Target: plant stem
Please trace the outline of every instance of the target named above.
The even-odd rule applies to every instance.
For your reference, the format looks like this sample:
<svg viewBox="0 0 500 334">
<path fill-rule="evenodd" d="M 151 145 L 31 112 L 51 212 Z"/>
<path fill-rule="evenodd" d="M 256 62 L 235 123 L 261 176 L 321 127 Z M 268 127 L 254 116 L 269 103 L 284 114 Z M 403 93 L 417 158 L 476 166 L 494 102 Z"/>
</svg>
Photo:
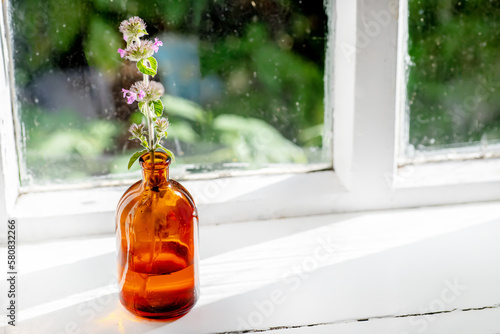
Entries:
<svg viewBox="0 0 500 334">
<path fill-rule="evenodd" d="M 152 124 L 152 120 L 150 107 L 148 103 L 145 106 L 146 110 L 146 114 L 148 126 L 149 144 L 150 151 L 151 161 L 154 167 L 155 157 L 155 153 L 154 132 L 154 128 Z M 149 76 L 144 74 L 143 75 L 143 82 L 144 82 L 146 86 L 146 88 L 149 83 Z"/>
<path fill-rule="evenodd" d="M 150 155 L 151 163 L 153 164 L 153 168 L 154 168 L 155 158 L 154 135 L 154 128 L 152 125 L 152 119 L 149 104 L 148 104 L 146 105 L 145 106 L 146 110 L 146 114 L 148 126 L 149 143 Z M 149 85 L 149 76 L 145 74 L 143 74 L 143 81 L 146 87 Z M 140 47 L 141 44 L 141 39 L 137 37 L 137 42 Z"/>
</svg>

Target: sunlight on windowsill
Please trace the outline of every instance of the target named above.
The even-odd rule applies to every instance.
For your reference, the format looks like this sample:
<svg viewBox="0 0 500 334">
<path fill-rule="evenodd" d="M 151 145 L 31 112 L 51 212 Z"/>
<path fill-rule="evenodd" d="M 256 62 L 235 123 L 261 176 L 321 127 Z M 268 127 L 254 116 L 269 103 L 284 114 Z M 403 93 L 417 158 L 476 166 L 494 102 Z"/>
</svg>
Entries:
<svg viewBox="0 0 500 334">
<path fill-rule="evenodd" d="M 86 332 L 102 333 L 150 332 L 190 328 L 193 332 L 197 328 L 208 332 L 234 330 L 239 326 L 260 327 L 294 323 L 316 323 L 331 314 L 329 321 L 393 314 L 419 313 L 410 303 L 429 298 L 426 291 L 433 294 L 433 289 L 457 279 L 466 286 L 477 284 L 466 272 L 479 273 L 484 269 L 474 257 L 489 249 L 496 257 L 500 252 L 493 250 L 493 235 L 500 233 L 500 216 L 497 203 L 442 207 L 368 213 L 322 216 L 211 226 L 202 226 L 200 233 L 201 245 L 201 296 L 196 306 L 187 316 L 173 323 L 145 320 L 131 315 L 120 304 L 117 297 L 114 244 L 114 236 L 107 236 L 20 246 L 19 255 L 21 261 L 20 328 L 24 330 L 35 326 L 48 332 L 61 332 L 69 324 Z M 268 300 L 276 300 L 271 315 L 256 319 L 252 318 Z M 498 297 L 491 294 L 488 300 L 467 296 L 460 298 L 460 302 L 470 306 L 488 302 Z M 482 278 L 482 285 L 487 286 L 500 276 L 499 269 L 488 269 L 489 279 Z M 474 239 L 475 251 L 466 247 L 468 237 Z M 314 311 L 305 307 L 313 301 L 321 303 Z M 209 320 L 224 315 L 219 324 Z M 461 307 L 453 304 L 445 307 Z"/>
</svg>

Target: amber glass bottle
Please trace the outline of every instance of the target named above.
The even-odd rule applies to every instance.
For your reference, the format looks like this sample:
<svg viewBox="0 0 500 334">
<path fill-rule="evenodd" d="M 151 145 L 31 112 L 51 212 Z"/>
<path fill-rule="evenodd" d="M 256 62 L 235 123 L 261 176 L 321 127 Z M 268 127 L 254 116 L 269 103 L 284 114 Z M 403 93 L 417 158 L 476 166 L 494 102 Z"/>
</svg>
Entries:
<svg viewBox="0 0 500 334">
<path fill-rule="evenodd" d="M 196 303 L 198 296 L 198 272 L 197 268 L 198 256 L 198 219 L 196 206 L 189 192 L 177 182 L 169 179 L 169 170 L 170 158 L 164 152 L 155 152 L 153 163 L 149 152 L 140 157 L 140 162 L 143 172 L 143 179 L 134 184 L 124 193 L 117 206 L 116 225 L 119 294 L 121 302 L 128 310 L 140 316 L 154 318 L 177 318 L 188 312 Z"/>
</svg>

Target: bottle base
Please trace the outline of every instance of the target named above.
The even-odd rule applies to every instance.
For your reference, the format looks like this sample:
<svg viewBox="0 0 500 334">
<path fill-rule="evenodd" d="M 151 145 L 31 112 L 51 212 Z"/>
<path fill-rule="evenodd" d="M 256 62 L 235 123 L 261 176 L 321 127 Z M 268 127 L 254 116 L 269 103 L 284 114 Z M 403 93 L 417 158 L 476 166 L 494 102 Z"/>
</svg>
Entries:
<svg viewBox="0 0 500 334">
<path fill-rule="evenodd" d="M 153 312 L 145 311 L 140 310 L 131 308 L 127 305 L 120 299 L 122 305 L 130 312 L 140 317 L 152 319 L 167 320 L 175 320 L 180 318 L 187 314 L 195 305 L 197 301 L 197 299 L 183 307 L 178 309 L 166 311 L 161 311 L 161 310 Z"/>
</svg>

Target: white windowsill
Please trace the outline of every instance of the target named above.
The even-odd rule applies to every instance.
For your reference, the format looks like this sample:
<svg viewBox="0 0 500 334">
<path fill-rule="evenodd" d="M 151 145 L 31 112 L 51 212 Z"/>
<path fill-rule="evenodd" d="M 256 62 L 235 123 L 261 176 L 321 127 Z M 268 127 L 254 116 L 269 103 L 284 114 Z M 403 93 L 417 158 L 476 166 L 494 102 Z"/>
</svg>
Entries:
<svg viewBox="0 0 500 334">
<path fill-rule="evenodd" d="M 346 214 L 207 226 L 201 226 L 201 297 L 197 305 L 188 315 L 172 323 L 140 319 L 125 311 L 116 297 L 114 237 L 110 235 L 92 238 L 61 240 L 43 244 L 25 244 L 19 248 L 19 333 L 217 333 L 237 330 L 244 319 L 250 329 L 265 330 L 278 327 L 273 333 L 417 333 L 452 333 L 460 331 L 469 333 L 492 333 L 500 330 L 500 267 L 496 264 L 500 262 L 500 202 L 457 206 Z M 283 303 L 269 304 L 276 291 L 283 292 Z"/>
<path fill-rule="evenodd" d="M 183 181 L 182 183 L 192 194 L 199 210 L 200 226 L 277 218 L 323 214 L 331 213 L 331 204 L 334 200 L 333 188 L 341 192 L 343 188 L 332 170 L 299 174 L 265 175 L 256 175 L 204 180 Z M 26 242 L 73 237 L 78 237 L 113 233 L 115 228 L 115 209 L 120 198 L 128 187 L 107 187 L 73 190 L 64 190 L 23 194 L 17 200 L 10 216 L 20 220 L 19 239 Z"/>
<path fill-rule="evenodd" d="M 200 214 L 200 225 L 209 225 L 305 216 L 383 209 L 391 209 L 498 200 L 500 196 L 500 159 L 440 162 L 411 165 L 398 168 L 396 174 L 387 173 L 381 182 L 362 181 L 350 189 L 345 186 L 338 173 L 333 171 L 322 171 L 306 173 L 273 175 L 253 175 L 205 180 L 188 180 L 182 182 L 195 198 Z M 22 222 L 18 232 L 22 241 L 34 241 L 114 233 L 114 219 L 116 205 L 127 186 L 37 192 L 21 195 L 16 202 L 10 216 Z M 0 229 L 0 245 L 5 244 L 5 237 Z"/>
<path fill-rule="evenodd" d="M 464 185 L 471 184 L 500 183 L 500 159 L 483 159 L 454 161 L 432 162 L 402 166 L 398 168 L 397 174 L 394 178 L 394 184 L 395 188 L 433 187 L 447 185 Z"/>
</svg>

